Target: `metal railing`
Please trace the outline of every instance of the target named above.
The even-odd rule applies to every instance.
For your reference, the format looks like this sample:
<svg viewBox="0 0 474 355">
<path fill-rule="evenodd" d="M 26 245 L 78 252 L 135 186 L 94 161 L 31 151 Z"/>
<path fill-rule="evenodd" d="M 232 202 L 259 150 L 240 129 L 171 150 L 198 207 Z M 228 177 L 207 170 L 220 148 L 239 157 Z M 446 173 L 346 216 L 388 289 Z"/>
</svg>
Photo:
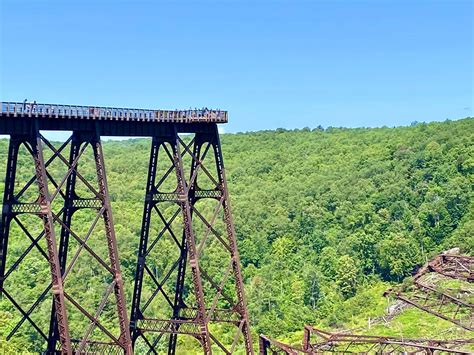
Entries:
<svg viewBox="0 0 474 355">
<path fill-rule="evenodd" d="M 22 102 L 1 102 L 1 116 L 16 117 L 85 119 L 105 120 L 132 121 L 184 122 L 207 122 L 226 123 L 228 119 L 227 111 L 208 109 L 170 110 L 161 110 L 139 109 L 70 105 L 32 103 Z"/>
</svg>

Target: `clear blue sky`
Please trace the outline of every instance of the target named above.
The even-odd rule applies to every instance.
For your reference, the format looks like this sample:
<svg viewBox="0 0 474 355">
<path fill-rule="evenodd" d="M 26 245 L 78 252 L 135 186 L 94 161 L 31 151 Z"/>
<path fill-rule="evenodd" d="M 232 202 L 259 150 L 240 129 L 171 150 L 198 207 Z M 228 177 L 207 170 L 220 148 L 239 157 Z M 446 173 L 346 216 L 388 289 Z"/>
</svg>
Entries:
<svg viewBox="0 0 474 355">
<path fill-rule="evenodd" d="M 20 101 L 26 99 L 44 102 L 171 109 L 206 106 L 230 110 L 230 122 L 225 129 L 229 132 L 269 129 L 326 126 L 360 126 L 405 125 L 415 121 L 454 119 L 473 115 L 473 1 L 289 1 L 46 1 L 0 0 L 1 14 L 0 99 Z"/>
</svg>

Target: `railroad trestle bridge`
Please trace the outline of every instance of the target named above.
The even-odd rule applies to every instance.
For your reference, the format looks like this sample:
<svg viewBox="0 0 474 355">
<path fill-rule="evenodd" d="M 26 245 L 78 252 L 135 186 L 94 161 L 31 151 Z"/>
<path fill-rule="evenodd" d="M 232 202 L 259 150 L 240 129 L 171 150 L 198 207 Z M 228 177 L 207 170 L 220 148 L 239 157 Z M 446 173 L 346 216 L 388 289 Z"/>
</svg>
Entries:
<svg viewBox="0 0 474 355">
<path fill-rule="evenodd" d="M 240 264 L 217 125 L 228 121 L 227 112 L 218 110 L 148 110 L 87 106 L 42 104 L 21 102 L 1 102 L 0 134 L 10 135 L 6 171 L 0 232 L 0 295 L 9 302 L 18 320 L 9 331 L 6 340 L 11 340 L 26 326 L 46 353 L 131 353 L 138 347 L 148 353 L 167 352 L 174 355 L 178 345 L 178 336 L 192 336 L 207 354 L 216 351 L 230 354 L 237 348 L 253 353 Z M 131 308 L 127 307 L 117 244 L 120 237 L 115 231 L 101 140 L 102 136 L 151 137 L 151 144 Z M 49 276 L 42 291 L 27 301 L 22 293 L 24 278 L 18 278 L 33 252 L 43 261 Z M 92 285 L 93 275 L 88 277 L 78 271 L 85 263 L 95 263 L 102 271 L 102 282 L 95 286 L 101 301 L 87 306 L 87 291 L 73 288 L 70 281 L 80 274 L 84 285 Z M 42 131 L 71 131 L 70 137 L 62 144 L 52 143 L 42 135 Z M 32 176 L 24 182 L 18 177 L 19 162 L 30 162 Z M 155 271 L 156 262 L 163 255 L 175 257 L 174 262 L 163 266 L 160 274 Z M 94 163 L 94 176 L 86 175 L 81 167 L 86 159 Z M 107 253 L 101 253 L 94 247 L 98 242 L 107 246 Z M 11 248 L 18 239 L 23 247 L 20 252 Z M 223 339 L 215 335 L 215 328 L 228 335 Z M 37 318 L 47 309 L 48 319 Z"/>
</svg>

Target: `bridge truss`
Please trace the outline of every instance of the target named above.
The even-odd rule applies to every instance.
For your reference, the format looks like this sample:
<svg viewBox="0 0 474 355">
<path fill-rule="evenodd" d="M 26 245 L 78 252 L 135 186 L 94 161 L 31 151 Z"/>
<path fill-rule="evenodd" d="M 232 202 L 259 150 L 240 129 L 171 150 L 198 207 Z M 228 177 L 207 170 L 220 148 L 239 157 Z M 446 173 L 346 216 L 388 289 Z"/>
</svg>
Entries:
<svg viewBox="0 0 474 355">
<path fill-rule="evenodd" d="M 391 290 L 385 295 L 392 295 L 396 298 L 408 304 L 446 320 L 451 322 L 467 330 L 474 331 L 474 305 L 472 301 L 473 290 L 471 286 L 473 281 L 474 257 L 457 255 L 449 255 L 441 254 L 430 261 L 418 271 L 414 278 L 414 287 L 408 292 L 395 291 Z M 459 285 L 455 288 L 450 287 L 436 286 L 433 282 L 434 279 L 438 284 L 448 279 L 457 280 Z"/>
<path fill-rule="evenodd" d="M 322 354 L 329 353 L 386 354 L 403 353 L 412 354 L 442 354 L 446 353 L 459 354 L 467 354 L 474 344 L 474 339 L 466 340 L 450 340 L 416 339 L 400 338 L 385 336 L 373 336 L 339 333 L 332 333 L 325 331 L 306 325 L 304 331 L 304 337 L 302 347 L 293 346 L 270 338 L 264 335 L 260 335 L 259 339 L 260 355 L 279 355 Z"/>
<path fill-rule="evenodd" d="M 311 353 L 321 353 L 325 352 L 346 353 L 373 354 L 412 353 L 422 354 L 445 353 L 463 354 L 467 351 L 462 349 L 467 345 L 474 345 L 474 340 L 448 340 L 450 341 L 427 339 L 417 339 L 401 338 L 385 336 L 373 336 L 326 332 L 310 326 L 305 326 L 303 349 Z"/>
<path fill-rule="evenodd" d="M 473 320 L 472 289 L 474 258 L 469 256 L 441 254 L 431 260 L 420 269 L 415 276 L 413 286 L 408 292 L 389 290 L 385 292 L 385 296 L 392 296 L 410 305 L 449 321 L 467 330 L 473 331 Z M 455 353 L 462 354 L 471 353 L 474 348 L 474 339 L 437 340 L 431 339 L 413 339 L 384 336 L 372 336 L 352 334 L 347 332 L 331 333 L 306 325 L 304 329 L 304 337 L 301 347 L 289 345 L 261 335 L 259 341 L 261 355 L 275 354 L 318 354 L 329 353 L 386 354 L 401 353 L 434 354 Z"/>
<path fill-rule="evenodd" d="M 199 341 L 206 353 L 210 351 L 213 342 L 222 353 L 231 354 L 241 340 L 247 350 L 251 352 L 251 341 L 238 253 L 217 129 L 213 133 L 198 133 L 187 142 L 177 135 L 166 137 L 155 137 L 152 142 L 141 235 L 131 315 L 133 341 L 145 344 L 154 353 L 167 348 L 169 353 L 174 353 L 178 334 L 190 335 Z M 158 278 L 152 269 L 156 259 L 155 254 L 164 252 L 174 256 L 174 263 L 164 266 Z M 225 345 L 213 335 L 212 329 L 226 329 L 232 337 L 232 343 Z M 153 311 L 154 304 L 162 310 L 159 319 Z M 193 291 L 191 295 L 184 295 L 187 288 Z M 188 280 L 186 276 L 186 267 L 190 268 Z"/>
<path fill-rule="evenodd" d="M 15 322 L 5 338 L 12 340 L 23 331 L 31 335 L 35 348 L 48 353 L 132 353 L 137 347 L 149 353 L 167 352 L 173 355 L 179 346 L 178 337 L 191 336 L 207 355 L 214 351 L 231 353 L 238 348 L 253 353 L 242 278 L 219 138 L 216 123 L 227 122 L 227 112 L 214 110 L 180 111 L 141 110 L 16 103 L 3 103 L 0 118 L 0 134 L 10 134 L 0 234 L 0 296 L 9 303 Z M 130 321 L 128 315 L 119 257 L 112 213 L 101 141 L 103 135 L 126 136 L 147 136 L 152 138 L 142 225 L 138 251 Z M 41 133 L 49 130 L 72 131 L 71 137 L 61 144 L 50 142 Z M 166 265 L 163 255 L 175 257 L 173 264 Z M 219 339 L 215 334 L 216 329 L 225 334 L 225 339 Z M 25 168 L 31 176 L 24 181 Z M 89 164 L 94 165 L 94 169 L 84 169 Z M 84 287 L 77 289 L 78 279 Z M 35 271 L 24 277 L 31 268 Z M 84 173 L 95 170 L 94 175 Z"/>
<path fill-rule="evenodd" d="M 0 270 L 0 290 L 23 316 L 6 337 L 10 339 L 15 336 L 24 322 L 28 322 L 48 344 L 48 352 L 54 352 L 59 344 L 62 351 L 68 353 L 72 351 L 71 341 L 76 341 L 77 352 L 82 352 L 89 344 L 89 340 L 95 331 L 100 331 L 108 338 L 110 346 L 116 346 L 131 352 L 131 347 L 122 281 L 107 185 L 102 149 L 97 135 L 75 132 L 67 141 L 57 148 L 40 134 L 39 130 L 34 130 L 31 134 L 11 137 L 8 155 L 0 240 L 2 259 Z M 78 258 L 88 253 L 86 258 L 99 264 L 104 270 L 104 285 L 101 298 L 94 310 L 82 307 L 83 293 L 70 290 L 68 281 L 72 279 L 78 267 Z M 21 264 L 26 260 L 32 260 L 34 250 L 49 264 L 51 280 L 37 297 L 34 303 L 25 308 L 22 304 L 21 283 L 8 281 L 17 279 L 15 273 L 22 271 Z M 29 154 L 34 168 L 34 175 L 25 183 L 19 185 L 16 177 L 17 165 L 20 151 Z M 17 231 L 15 238 L 29 240 L 29 244 L 13 263 L 6 269 L 9 237 L 11 230 Z M 83 176 L 78 169 L 79 161 L 88 153 L 92 153 L 96 168 L 95 181 Z M 82 236 L 75 232 L 74 218 L 86 209 L 93 218 L 86 235 Z M 53 301 L 49 328 L 43 318 L 34 320 L 31 315 L 52 297 Z M 120 332 L 116 334 L 103 324 L 103 314 L 109 314 L 113 306 Z M 89 238 L 102 239 L 108 247 L 108 255 L 98 255 L 88 244 Z M 82 332 L 70 330 L 67 313 L 72 313 L 82 316 Z M 79 180 L 90 197 L 83 198 L 77 192 L 76 185 Z M 55 167 L 56 175 L 47 169 L 57 163 Z M 69 146 L 69 158 L 64 157 L 64 151 Z M 34 219 L 40 219 L 42 227 L 35 223 Z M 101 220 L 104 226 L 102 230 L 98 226 Z M 71 338 L 71 333 L 77 335 L 77 339 Z M 59 229 L 59 240 L 55 237 Z M 47 149 L 49 158 L 45 157 Z"/>
<path fill-rule="evenodd" d="M 424 269 L 423 274 L 427 271 L 436 272 L 436 273 L 452 278 L 469 282 L 474 282 L 474 257 L 462 255 L 457 255 L 441 254 L 434 258 L 428 263 L 428 267 L 426 271 Z M 420 276 L 422 273 L 419 273 Z"/>
</svg>

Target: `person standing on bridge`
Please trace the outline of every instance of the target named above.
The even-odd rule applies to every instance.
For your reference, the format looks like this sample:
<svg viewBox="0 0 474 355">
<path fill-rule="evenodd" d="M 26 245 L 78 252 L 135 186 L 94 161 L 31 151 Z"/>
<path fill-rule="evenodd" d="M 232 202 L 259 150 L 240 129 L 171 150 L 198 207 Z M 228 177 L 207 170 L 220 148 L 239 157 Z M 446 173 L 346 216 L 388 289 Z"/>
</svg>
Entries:
<svg viewBox="0 0 474 355">
<path fill-rule="evenodd" d="M 27 101 L 29 100 L 25 99 L 23 103 L 23 113 L 26 109 Z"/>
</svg>

